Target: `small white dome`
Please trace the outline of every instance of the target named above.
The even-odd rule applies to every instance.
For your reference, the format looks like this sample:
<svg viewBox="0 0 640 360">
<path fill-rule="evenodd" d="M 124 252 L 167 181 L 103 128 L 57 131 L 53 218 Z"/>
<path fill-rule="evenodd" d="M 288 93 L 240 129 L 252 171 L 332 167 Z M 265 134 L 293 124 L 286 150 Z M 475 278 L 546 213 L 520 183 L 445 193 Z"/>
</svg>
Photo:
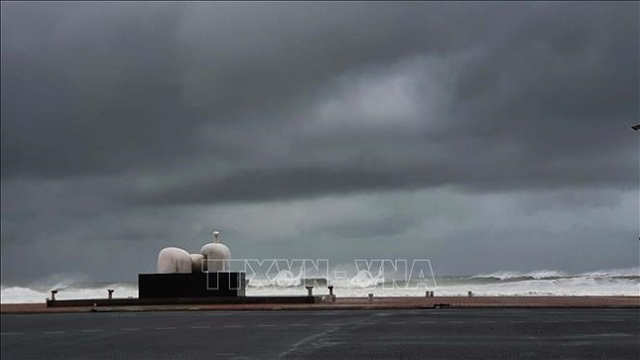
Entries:
<svg viewBox="0 0 640 360">
<path fill-rule="evenodd" d="M 190 254 L 191 261 L 192 267 L 192 272 L 196 273 L 198 272 L 202 272 L 206 270 L 205 263 L 205 259 L 204 255 L 200 254 Z"/>
<path fill-rule="evenodd" d="M 224 271 L 229 270 L 230 266 L 231 253 L 229 248 L 225 245 L 220 243 L 207 243 L 201 248 L 200 253 L 204 256 L 206 264 L 206 268 L 208 272 Z"/>
</svg>

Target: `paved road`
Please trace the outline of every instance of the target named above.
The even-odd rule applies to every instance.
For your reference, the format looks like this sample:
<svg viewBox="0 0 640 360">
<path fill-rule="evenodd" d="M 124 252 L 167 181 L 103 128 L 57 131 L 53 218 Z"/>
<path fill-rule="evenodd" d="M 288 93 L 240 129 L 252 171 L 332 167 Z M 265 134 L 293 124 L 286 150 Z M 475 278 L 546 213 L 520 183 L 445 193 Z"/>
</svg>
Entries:
<svg viewBox="0 0 640 360">
<path fill-rule="evenodd" d="M 1 359 L 184 359 L 207 358 L 302 358 L 331 359 L 335 358 L 446 359 L 558 359 L 640 359 L 640 309 L 431 309 L 427 310 L 352 311 L 218 311 L 54 314 L 25 315 L 5 314 L 1 315 Z"/>
</svg>

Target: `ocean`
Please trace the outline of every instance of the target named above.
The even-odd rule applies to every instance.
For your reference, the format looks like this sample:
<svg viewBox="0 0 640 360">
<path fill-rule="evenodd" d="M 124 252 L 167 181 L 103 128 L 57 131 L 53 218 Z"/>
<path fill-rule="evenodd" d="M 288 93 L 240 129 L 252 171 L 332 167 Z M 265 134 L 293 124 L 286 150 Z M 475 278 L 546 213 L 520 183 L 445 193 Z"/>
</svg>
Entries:
<svg viewBox="0 0 640 360">
<path fill-rule="evenodd" d="M 369 273 L 360 272 L 341 279 L 330 279 L 323 277 L 310 277 L 294 276 L 290 273 L 283 273 L 271 278 L 254 278 L 250 280 L 246 290 L 246 296 L 291 295 L 307 295 L 306 285 L 314 285 L 314 294 L 321 295 L 328 294 L 327 285 L 333 285 L 335 294 L 340 297 L 364 297 L 371 293 L 377 296 L 387 297 L 410 296 L 424 296 L 426 290 L 433 291 L 436 296 L 467 296 L 470 290 L 475 296 L 640 296 L 640 267 L 625 269 L 600 270 L 575 274 L 569 274 L 561 271 L 543 270 L 528 272 L 507 271 L 463 276 L 435 276 L 426 283 L 399 280 L 379 275 L 373 276 Z M 49 297 L 52 289 L 59 289 L 55 299 L 107 298 L 107 289 L 114 289 L 114 298 L 138 297 L 137 282 L 110 283 L 69 279 L 59 279 L 56 283 L 19 286 L 2 286 L 0 291 L 1 303 L 42 303 Z"/>
</svg>

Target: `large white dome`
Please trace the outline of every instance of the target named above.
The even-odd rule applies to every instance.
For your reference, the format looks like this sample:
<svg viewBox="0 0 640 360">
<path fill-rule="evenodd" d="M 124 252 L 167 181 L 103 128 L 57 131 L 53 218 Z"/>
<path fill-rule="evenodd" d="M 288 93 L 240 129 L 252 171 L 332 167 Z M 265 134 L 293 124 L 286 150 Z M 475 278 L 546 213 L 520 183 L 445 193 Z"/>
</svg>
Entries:
<svg viewBox="0 0 640 360">
<path fill-rule="evenodd" d="M 167 273 L 192 273 L 192 263 L 190 255 L 186 250 L 175 247 L 166 247 L 161 250 L 158 255 L 157 266 L 157 272 L 162 274 Z"/>
</svg>

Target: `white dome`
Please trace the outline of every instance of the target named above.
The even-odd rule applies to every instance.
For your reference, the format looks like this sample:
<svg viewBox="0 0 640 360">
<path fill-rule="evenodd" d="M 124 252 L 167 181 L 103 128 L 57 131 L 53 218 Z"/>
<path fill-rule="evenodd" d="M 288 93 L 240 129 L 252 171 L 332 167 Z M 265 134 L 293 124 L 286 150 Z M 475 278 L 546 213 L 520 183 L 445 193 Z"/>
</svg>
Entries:
<svg viewBox="0 0 640 360">
<path fill-rule="evenodd" d="M 206 264 L 206 269 L 208 272 L 225 271 L 229 270 L 230 266 L 231 253 L 229 248 L 225 245 L 221 243 L 208 243 L 201 248 L 200 253 L 204 256 Z"/>
<path fill-rule="evenodd" d="M 192 273 L 192 264 L 190 254 L 186 250 L 175 247 L 166 247 L 161 250 L 158 255 L 157 266 L 157 273 Z"/>
<path fill-rule="evenodd" d="M 196 273 L 197 272 L 202 272 L 206 270 L 205 265 L 205 259 L 204 255 L 200 254 L 190 254 L 191 261 L 192 267 L 192 272 Z"/>
</svg>

